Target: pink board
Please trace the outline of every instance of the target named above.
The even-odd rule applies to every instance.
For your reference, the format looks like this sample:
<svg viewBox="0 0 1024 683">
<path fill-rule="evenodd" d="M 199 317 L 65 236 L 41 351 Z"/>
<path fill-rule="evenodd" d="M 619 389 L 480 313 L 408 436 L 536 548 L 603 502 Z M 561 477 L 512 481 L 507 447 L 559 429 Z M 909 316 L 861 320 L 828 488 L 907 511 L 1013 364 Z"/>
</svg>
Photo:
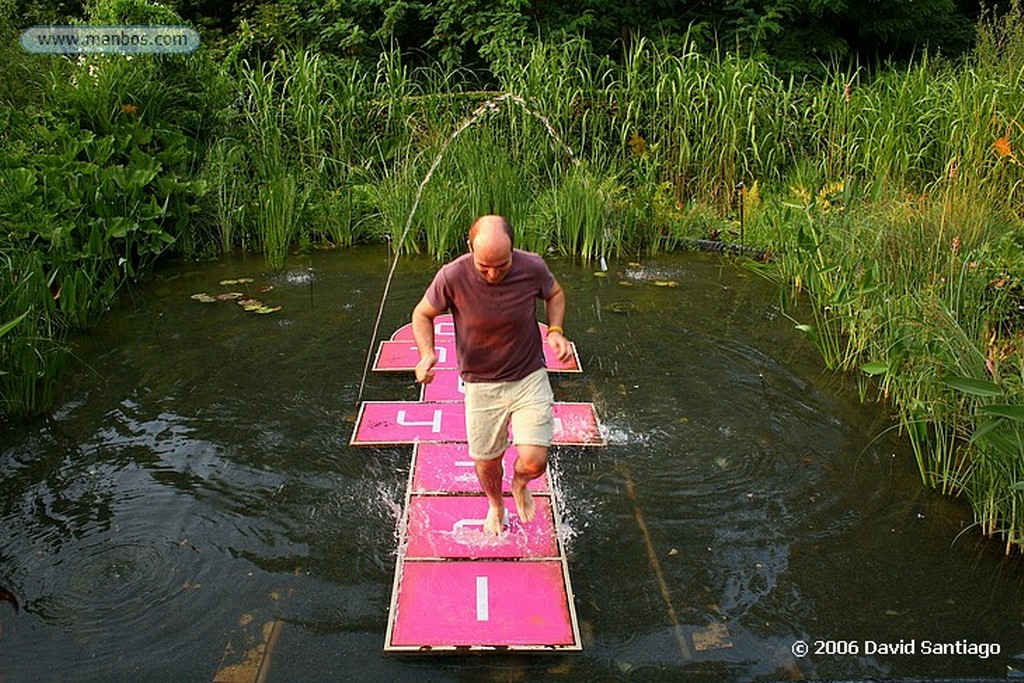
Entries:
<svg viewBox="0 0 1024 683">
<path fill-rule="evenodd" d="M 418 353 L 415 348 L 411 322 L 401 327 L 392 335 L 391 340 L 382 343 L 374 366 L 374 370 L 412 370 L 418 361 Z M 440 349 L 452 344 L 451 355 L 445 361 L 444 367 L 455 367 L 454 349 L 455 333 L 451 314 L 443 314 L 434 319 L 435 345 Z M 575 344 L 573 344 L 573 357 L 566 363 L 556 360 L 550 348 L 545 343 L 544 347 L 548 368 L 553 371 L 566 372 L 582 372 Z M 538 323 L 542 338 L 546 336 L 547 324 Z M 404 347 L 400 342 L 408 342 Z"/>
<path fill-rule="evenodd" d="M 358 446 L 387 445 L 421 443 L 465 442 L 466 438 L 464 403 L 451 402 L 363 402 L 350 444 Z M 591 403 L 556 403 L 553 408 L 555 422 L 553 444 L 599 446 L 605 443 Z"/>
<path fill-rule="evenodd" d="M 414 457 L 415 466 L 413 471 L 411 489 L 411 494 L 436 493 L 479 493 L 480 487 L 475 471 L 475 463 L 469 458 L 468 445 L 463 443 L 437 444 L 422 443 L 417 445 Z M 510 447 L 504 454 L 504 474 L 503 490 L 510 490 L 514 462 L 519 453 L 515 447 Z M 549 492 L 547 473 L 529 483 L 529 489 L 534 492 Z"/>
<path fill-rule="evenodd" d="M 484 495 L 462 496 L 413 495 L 409 502 L 408 511 L 406 559 L 440 559 L 455 558 L 478 559 L 501 558 L 538 558 L 559 559 L 559 554 L 555 536 L 555 526 L 548 496 L 534 496 L 537 517 L 528 524 L 522 524 L 517 516 L 513 499 L 507 495 L 504 500 L 508 517 L 507 529 L 499 538 L 483 532 L 483 524 L 488 505 Z"/>
<path fill-rule="evenodd" d="M 491 647 L 528 649 L 579 649 L 570 602 L 566 594 L 564 567 L 562 561 L 437 561 L 405 561 L 394 609 L 400 617 L 392 622 L 388 640 L 391 648 L 417 650 Z"/>
<path fill-rule="evenodd" d="M 589 403 L 561 403 L 557 402 L 552 405 L 555 423 L 553 443 L 557 444 L 591 446 L 602 446 L 607 442 L 602 434 L 593 404 Z"/>
<path fill-rule="evenodd" d="M 434 321 L 435 342 L 454 341 L 455 336 L 453 320 L 451 314 L 444 314 L 436 317 Z M 411 322 L 399 328 L 391 337 L 392 340 L 401 340 L 410 341 L 414 340 Z"/>
<path fill-rule="evenodd" d="M 402 340 L 391 340 L 381 342 L 373 368 L 376 371 L 403 371 L 412 372 L 419 360 L 419 353 L 417 347 L 412 341 Z M 435 343 L 435 351 L 438 357 L 436 368 L 453 370 L 457 368 L 455 346 L 454 341 Z"/>
<path fill-rule="evenodd" d="M 389 340 L 381 342 L 373 367 L 374 371 L 401 371 L 412 372 L 419 360 L 419 352 L 414 343 L 408 340 Z M 580 372 L 580 366 L 575 344 L 571 344 L 573 355 L 568 361 L 562 362 L 555 356 L 554 351 L 549 345 L 543 344 L 547 370 L 554 372 Z M 436 369 L 457 369 L 457 361 L 454 341 L 446 342 L 435 341 L 435 350 L 438 357 Z"/>
<path fill-rule="evenodd" d="M 462 402 L 466 399 L 464 385 L 457 370 L 438 370 L 435 374 L 434 380 L 428 384 L 421 386 L 421 400 L 426 402 L 437 401 L 445 402 L 452 401 Z"/>
<path fill-rule="evenodd" d="M 392 402 L 364 402 L 359 415 L 351 444 L 358 445 L 403 444 L 421 442 L 449 442 L 466 440 L 464 405 L 460 403 Z"/>
</svg>

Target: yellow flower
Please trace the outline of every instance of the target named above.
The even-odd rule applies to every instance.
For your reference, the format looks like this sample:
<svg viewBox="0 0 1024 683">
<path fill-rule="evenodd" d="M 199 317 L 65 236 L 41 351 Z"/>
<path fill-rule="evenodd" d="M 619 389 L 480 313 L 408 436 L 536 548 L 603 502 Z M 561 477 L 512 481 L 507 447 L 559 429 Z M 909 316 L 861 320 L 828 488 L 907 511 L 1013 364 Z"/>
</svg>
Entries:
<svg viewBox="0 0 1024 683">
<path fill-rule="evenodd" d="M 844 185 L 843 181 L 833 181 L 821 188 L 816 197 L 816 204 L 820 207 L 823 212 L 827 213 L 831 211 L 842 211 L 842 206 L 837 204 L 840 194 L 844 189 Z"/>
</svg>

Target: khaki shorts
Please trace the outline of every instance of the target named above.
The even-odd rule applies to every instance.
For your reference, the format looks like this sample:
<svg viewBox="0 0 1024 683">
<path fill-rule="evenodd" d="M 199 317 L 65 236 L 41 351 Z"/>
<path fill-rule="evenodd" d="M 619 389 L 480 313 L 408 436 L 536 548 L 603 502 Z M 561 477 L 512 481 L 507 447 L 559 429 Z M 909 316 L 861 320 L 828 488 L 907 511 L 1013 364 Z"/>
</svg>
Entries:
<svg viewBox="0 0 1024 683">
<path fill-rule="evenodd" d="M 546 369 L 542 368 L 520 380 L 505 382 L 466 382 L 465 389 L 466 423 L 470 455 L 473 459 L 490 460 L 501 456 L 509 445 L 508 428 L 510 420 L 514 445 L 529 445 L 550 446 L 553 435 L 553 393 L 549 383 Z"/>
</svg>

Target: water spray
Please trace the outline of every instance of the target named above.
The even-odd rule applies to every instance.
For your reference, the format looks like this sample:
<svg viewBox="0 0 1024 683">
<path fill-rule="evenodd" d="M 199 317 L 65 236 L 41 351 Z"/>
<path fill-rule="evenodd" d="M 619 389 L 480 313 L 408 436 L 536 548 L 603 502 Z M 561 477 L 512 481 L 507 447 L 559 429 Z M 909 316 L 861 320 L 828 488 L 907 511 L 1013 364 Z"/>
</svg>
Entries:
<svg viewBox="0 0 1024 683">
<path fill-rule="evenodd" d="M 564 143 L 547 118 L 534 109 L 522 98 L 511 93 L 504 93 L 481 104 L 465 119 L 445 141 L 417 188 L 413 204 L 402 232 L 394 247 L 394 257 L 391 262 L 373 328 L 356 399 L 356 406 L 360 404 L 362 397 L 386 300 L 403 245 L 409 232 L 424 189 L 441 161 L 446 150 L 459 135 L 486 114 L 499 111 L 501 105 L 507 101 L 514 102 L 542 123 L 550 136 L 560 148 L 566 152 L 574 165 L 579 166 L 580 162 L 571 149 Z M 388 247 L 389 259 L 392 252 L 392 243 L 388 235 Z"/>
</svg>

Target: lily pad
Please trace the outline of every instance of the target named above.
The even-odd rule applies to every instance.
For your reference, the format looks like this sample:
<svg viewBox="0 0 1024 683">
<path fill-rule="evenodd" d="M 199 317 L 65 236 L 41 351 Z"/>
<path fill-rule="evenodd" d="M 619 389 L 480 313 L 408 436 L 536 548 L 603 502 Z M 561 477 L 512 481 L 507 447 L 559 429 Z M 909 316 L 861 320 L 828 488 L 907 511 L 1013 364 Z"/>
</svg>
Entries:
<svg viewBox="0 0 1024 683">
<path fill-rule="evenodd" d="M 191 295 L 191 299 L 204 303 L 209 303 L 216 302 L 217 299 L 204 292 L 202 293 L 198 293 Z"/>
<path fill-rule="evenodd" d="M 235 292 L 230 292 L 228 293 L 223 293 L 216 296 L 216 300 L 225 301 L 240 299 L 245 296 L 243 293 Z"/>
<path fill-rule="evenodd" d="M 238 284 L 247 284 L 253 282 L 253 278 L 240 278 L 236 279 L 228 279 L 220 281 L 219 285 L 226 286 Z"/>
<path fill-rule="evenodd" d="M 239 302 L 240 305 L 247 311 L 254 311 L 264 307 L 263 302 L 253 299 L 246 299 L 245 303 Z"/>
<path fill-rule="evenodd" d="M 652 282 L 655 286 L 664 287 L 677 287 L 679 282 L 668 280 L 656 280 Z"/>
</svg>

